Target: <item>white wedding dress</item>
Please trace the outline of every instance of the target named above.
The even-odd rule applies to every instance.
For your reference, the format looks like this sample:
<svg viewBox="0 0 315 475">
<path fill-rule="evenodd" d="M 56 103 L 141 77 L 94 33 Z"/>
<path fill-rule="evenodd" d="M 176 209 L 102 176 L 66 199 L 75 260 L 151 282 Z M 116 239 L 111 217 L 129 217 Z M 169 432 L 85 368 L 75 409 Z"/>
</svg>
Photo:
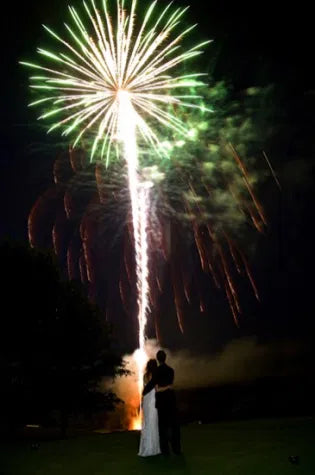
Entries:
<svg viewBox="0 0 315 475">
<path fill-rule="evenodd" d="M 140 440 L 140 444 L 139 451 L 138 455 L 144 457 L 157 455 L 161 453 L 160 448 L 159 436 L 158 423 L 158 414 L 157 410 L 155 406 L 155 389 L 153 389 L 143 397 L 142 410 L 143 408 L 143 423 Z"/>
</svg>

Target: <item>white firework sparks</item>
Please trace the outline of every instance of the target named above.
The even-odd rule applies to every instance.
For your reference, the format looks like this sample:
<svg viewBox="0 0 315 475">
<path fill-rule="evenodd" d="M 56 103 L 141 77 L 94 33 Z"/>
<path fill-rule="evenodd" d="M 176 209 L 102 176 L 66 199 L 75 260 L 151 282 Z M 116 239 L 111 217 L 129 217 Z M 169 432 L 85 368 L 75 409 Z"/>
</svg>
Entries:
<svg viewBox="0 0 315 475">
<path fill-rule="evenodd" d="M 44 27 L 63 49 L 55 53 L 39 47 L 38 53 L 57 64 L 59 68 L 49 67 L 27 62 L 20 63 L 45 72 L 45 76 L 32 76 L 31 88 L 39 90 L 45 96 L 29 105 L 40 105 L 46 108 L 40 119 L 53 119 L 53 124 L 48 131 L 61 128 L 64 136 L 76 134 L 73 145 L 77 145 L 87 131 L 93 131 L 94 138 L 91 154 L 92 159 L 100 145 L 102 158 L 106 157 L 108 165 L 112 143 L 117 140 L 119 128 L 120 92 L 128 94 L 133 111 L 133 118 L 136 129 L 144 140 L 160 152 L 162 148 L 158 136 L 149 123 L 150 119 L 157 121 L 162 125 L 184 134 L 188 133 L 183 122 L 167 109 L 169 105 L 180 105 L 190 107 L 200 107 L 192 101 L 201 97 L 193 94 L 175 95 L 174 90 L 204 85 L 198 78 L 204 74 L 191 74 L 172 77 L 168 73 L 181 63 L 202 53 L 201 48 L 210 41 L 203 42 L 185 51 L 180 52 L 180 42 L 196 25 L 190 27 L 178 34 L 174 32 L 187 8 L 179 8 L 170 14 L 170 3 L 154 22 L 153 18 L 156 8 L 157 0 L 150 5 L 141 24 L 137 28 L 135 15 L 137 0 L 132 0 L 129 13 L 126 9 L 124 0 L 117 0 L 117 21 L 113 20 L 109 13 L 108 2 L 103 0 L 102 11 L 98 10 L 95 0 L 90 0 L 91 6 L 83 2 L 90 28 L 87 28 L 74 7 L 69 7 L 74 26 L 65 25 L 72 41 L 66 41 L 46 26 Z"/>
</svg>

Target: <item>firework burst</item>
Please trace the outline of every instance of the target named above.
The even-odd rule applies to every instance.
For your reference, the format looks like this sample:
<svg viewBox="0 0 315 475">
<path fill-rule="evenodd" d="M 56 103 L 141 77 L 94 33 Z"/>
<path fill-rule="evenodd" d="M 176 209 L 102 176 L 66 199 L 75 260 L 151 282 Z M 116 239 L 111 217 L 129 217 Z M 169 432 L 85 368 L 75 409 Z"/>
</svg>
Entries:
<svg viewBox="0 0 315 475">
<path fill-rule="evenodd" d="M 137 26 L 136 15 L 137 0 L 132 0 L 129 12 L 125 7 L 124 0 L 117 0 L 116 21 L 110 14 L 107 1 L 103 0 L 100 11 L 95 2 L 91 0 L 90 6 L 83 1 L 85 13 L 88 18 L 88 27 L 74 7 L 69 7 L 73 26 L 65 24 L 70 40 L 65 40 L 45 25 L 45 29 L 55 40 L 62 51 L 54 52 L 39 48 L 38 53 L 56 66 L 49 67 L 27 62 L 21 63 L 34 69 L 42 71 L 45 75 L 31 76 L 31 88 L 40 92 L 42 97 L 29 105 L 39 106 L 45 110 L 40 118 L 54 121 L 48 130 L 61 129 L 64 136 L 75 135 L 73 146 L 77 145 L 87 132 L 93 132 L 91 151 L 91 159 L 97 155 L 109 162 L 112 146 L 122 135 L 122 117 L 127 118 L 128 125 L 132 124 L 143 141 L 151 146 L 160 154 L 166 153 L 156 132 L 152 126 L 152 121 L 156 121 L 163 126 L 185 135 L 188 131 L 183 122 L 172 111 L 170 106 L 179 105 L 189 107 L 199 107 L 196 101 L 201 97 L 191 92 L 191 88 L 204 85 L 198 78 L 203 74 L 169 75 L 180 63 L 202 54 L 200 49 L 210 41 L 201 43 L 183 52 L 180 43 L 196 25 L 190 27 L 179 33 L 175 33 L 187 8 L 179 8 L 171 12 L 171 3 L 156 17 L 157 0 L 149 6 L 142 23 Z M 187 90 L 184 94 L 178 93 Z"/>
</svg>

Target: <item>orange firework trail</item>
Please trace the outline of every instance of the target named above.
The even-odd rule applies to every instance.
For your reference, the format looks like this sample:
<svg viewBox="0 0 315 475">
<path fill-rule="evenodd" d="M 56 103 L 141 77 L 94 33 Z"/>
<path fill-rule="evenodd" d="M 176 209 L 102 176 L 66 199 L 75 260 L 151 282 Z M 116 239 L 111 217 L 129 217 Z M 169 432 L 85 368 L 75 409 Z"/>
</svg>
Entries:
<svg viewBox="0 0 315 475">
<path fill-rule="evenodd" d="M 241 273 L 241 271 L 238 260 L 236 256 L 236 254 L 234 248 L 234 244 L 232 240 L 228 237 L 226 233 L 224 233 L 229 246 L 230 253 L 232 257 L 236 268 L 238 273 Z"/>
<path fill-rule="evenodd" d="M 258 215 L 257 214 L 255 210 L 253 210 L 253 206 L 250 204 L 244 203 L 244 210 L 245 208 L 253 224 L 258 232 L 263 233 L 264 229 L 264 225 L 260 218 L 256 216 Z"/>
<path fill-rule="evenodd" d="M 233 281 L 230 273 L 228 267 L 224 254 L 220 245 L 218 245 L 218 249 L 222 264 L 225 276 L 234 301 L 235 306 L 239 314 L 241 312 L 240 307 L 238 300 L 237 293 L 235 289 Z"/>
<path fill-rule="evenodd" d="M 157 275 L 156 277 L 156 282 L 160 293 L 162 293 L 163 289 L 161 283 L 161 281 Z"/>
<path fill-rule="evenodd" d="M 199 302 L 199 311 L 204 314 L 207 303 L 199 293 L 198 289 L 199 269 L 210 275 L 215 287 L 224 289 L 234 320 L 237 322 L 241 307 L 235 278 L 233 272 L 234 267 L 239 275 L 243 269 L 258 299 L 258 291 L 249 265 L 232 236 L 228 221 L 226 226 L 215 215 L 211 216 L 211 202 L 215 199 L 216 189 L 207 183 L 204 176 L 198 184 L 189 166 L 188 172 L 175 166 L 176 176 L 180 176 L 181 185 L 189 187 L 189 194 L 181 195 L 182 201 L 175 201 L 176 206 L 181 206 L 171 214 L 176 220 L 169 227 L 170 217 L 164 210 L 168 210 L 167 206 L 152 208 L 152 213 L 158 212 L 157 217 L 149 218 L 145 211 L 142 223 L 142 234 L 145 228 L 149 228 L 146 259 L 139 258 L 140 264 L 150 261 L 150 273 L 147 284 L 147 305 L 151 307 L 151 313 L 155 321 L 156 335 L 161 336 L 163 322 L 159 313 L 162 308 L 159 304 L 160 296 L 165 290 L 167 274 L 165 265 L 170 273 L 170 281 L 172 285 L 178 326 L 181 332 L 185 331 L 185 314 L 189 305 L 192 311 L 196 303 L 195 293 Z M 83 215 L 80 227 L 81 244 L 71 240 L 67 250 L 68 262 L 68 273 L 71 278 L 78 278 L 87 283 L 90 297 L 96 295 L 100 272 L 97 255 L 92 250 L 97 238 L 100 225 L 93 216 L 93 211 L 89 211 Z M 133 253 L 133 222 L 129 221 L 126 225 L 122 241 L 123 253 L 120 276 L 118 283 L 122 307 L 128 315 L 134 307 L 133 292 L 136 284 Z M 107 206 L 113 193 L 112 180 L 107 178 L 108 171 L 98 164 L 95 168 L 94 177 L 96 183 L 95 194 L 90 201 L 92 207 L 99 202 Z M 242 206 L 243 218 L 250 217 L 256 229 L 262 231 L 263 224 L 253 204 L 241 196 L 240 188 L 236 202 L 236 193 L 230 193 L 236 206 Z M 29 231 L 33 242 L 40 226 L 36 223 L 43 215 L 44 198 L 38 200 L 31 213 Z M 77 214 L 75 200 L 71 192 L 71 186 L 64 191 L 63 204 L 67 211 L 64 215 L 64 220 L 71 219 Z M 139 176 L 135 173 L 138 205 L 138 240 L 141 233 L 141 213 L 146 200 L 140 199 L 140 193 L 150 194 L 150 188 L 143 188 L 144 182 L 139 181 Z M 61 235 L 62 215 L 53 227 L 53 240 L 57 254 L 63 252 Z M 188 253 L 193 257 L 189 236 L 193 239 L 198 258 L 198 264 L 192 259 L 187 260 L 182 258 Z M 82 157 L 77 157 L 73 151 L 71 157 L 71 165 L 77 172 Z M 229 192 L 236 185 L 230 182 L 231 176 L 224 176 L 221 181 Z M 117 186 L 117 198 L 119 201 L 119 191 L 124 184 L 123 176 Z M 182 210 L 186 224 L 176 217 L 176 213 Z M 163 189 L 156 189 L 163 201 L 168 199 L 168 195 L 163 195 Z M 53 201 L 57 198 L 51 190 L 46 196 Z M 198 186 L 207 192 L 200 197 Z M 58 183 L 58 167 L 54 166 L 56 177 Z M 160 227 L 154 237 L 155 223 Z M 76 269 L 79 258 L 79 276 Z M 128 199 L 123 192 L 121 199 Z M 196 287 L 192 292 L 192 281 Z M 207 208 L 209 202 L 210 213 Z M 59 178 L 64 183 L 65 179 Z M 150 247 L 150 257 L 148 253 Z"/>
<path fill-rule="evenodd" d="M 190 276 L 189 276 L 187 271 L 183 269 L 183 265 L 181 270 L 182 276 L 182 280 L 184 289 L 184 293 L 187 301 L 190 305 L 191 302 L 191 285 Z"/>
<path fill-rule="evenodd" d="M 260 301 L 258 290 L 253 277 L 246 259 L 244 255 L 241 251 L 239 251 L 243 262 L 246 270 L 246 272 L 251 284 L 254 291 L 255 296 L 258 301 Z"/>
<path fill-rule="evenodd" d="M 230 185 L 229 184 L 228 188 L 233 198 L 235 203 L 237 203 L 238 210 L 245 216 L 245 214 L 244 210 L 242 206 L 242 203 L 240 199 L 235 193 L 232 186 Z"/>
<path fill-rule="evenodd" d="M 214 281 L 215 285 L 218 288 L 216 289 L 220 289 L 220 286 L 219 281 L 213 266 L 211 261 L 212 260 L 208 259 L 208 264 L 210 273 Z"/>
<path fill-rule="evenodd" d="M 267 225 L 267 223 L 262 207 L 256 197 L 251 185 L 250 184 L 249 179 L 249 175 L 246 168 L 244 164 L 238 155 L 235 149 L 232 145 L 233 144 L 229 144 L 230 147 L 232 151 L 233 155 L 243 174 L 244 181 L 252 199 L 261 218 L 264 224 Z"/>
<path fill-rule="evenodd" d="M 208 267 L 208 263 L 205 251 L 203 247 L 203 243 L 202 238 L 200 231 L 200 227 L 196 224 L 194 226 L 194 230 L 195 240 L 200 259 L 202 268 L 203 271 L 206 272 Z"/>
<path fill-rule="evenodd" d="M 183 304 L 181 294 L 181 289 L 176 279 L 173 282 L 174 299 L 175 303 L 177 317 L 178 321 L 178 325 L 181 332 L 182 333 L 184 333 L 183 320 L 184 322 L 184 315 Z"/>
<path fill-rule="evenodd" d="M 234 321 L 236 326 L 239 327 L 239 323 L 237 310 L 236 310 L 228 284 L 225 281 L 225 290 L 230 307 L 233 317 Z"/>
</svg>

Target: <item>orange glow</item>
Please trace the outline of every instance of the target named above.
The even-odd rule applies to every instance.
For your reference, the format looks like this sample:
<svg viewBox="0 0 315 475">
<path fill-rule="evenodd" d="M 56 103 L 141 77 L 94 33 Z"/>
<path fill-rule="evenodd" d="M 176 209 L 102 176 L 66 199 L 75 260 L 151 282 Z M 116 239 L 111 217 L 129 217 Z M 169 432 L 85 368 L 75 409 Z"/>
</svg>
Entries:
<svg viewBox="0 0 315 475">
<path fill-rule="evenodd" d="M 246 168 L 244 164 L 241 160 L 236 151 L 232 145 L 233 144 L 229 144 L 230 147 L 232 151 L 234 157 L 239 167 L 243 174 L 243 178 L 246 186 L 251 197 L 255 205 L 259 215 L 264 224 L 267 225 L 267 223 L 262 206 L 261 205 L 257 199 L 255 195 L 251 185 L 250 186 L 249 176 Z"/>
<path fill-rule="evenodd" d="M 140 411 L 138 414 L 131 419 L 129 427 L 129 430 L 134 430 L 141 431 L 142 427 L 142 415 Z"/>
<path fill-rule="evenodd" d="M 128 419 L 128 430 L 141 430 L 142 428 L 142 411 L 140 405 L 140 400 L 139 387 L 137 388 L 135 387 L 136 391 L 132 398 L 128 403 L 127 415 Z"/>
</svg>

